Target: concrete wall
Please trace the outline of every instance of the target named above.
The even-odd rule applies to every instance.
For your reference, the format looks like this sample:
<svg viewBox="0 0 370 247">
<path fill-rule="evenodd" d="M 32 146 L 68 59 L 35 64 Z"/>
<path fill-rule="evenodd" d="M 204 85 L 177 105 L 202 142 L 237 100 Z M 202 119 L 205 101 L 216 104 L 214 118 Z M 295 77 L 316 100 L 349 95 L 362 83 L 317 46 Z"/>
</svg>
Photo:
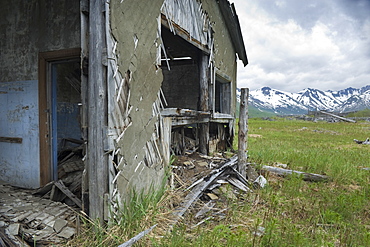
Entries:
<svg viewBox="0 0 370 247">
<path fill-rule="evenodd" d="M 150 140 L 155 130 L 155 125 L 158 121 L 157 117 L 153 117 L 152 106 L 157 97 L 157 93 L 160 89 L 163 78 L 161 71 L 156 65 L 157 51 L 156 43 L 160 45 L 160 40 L 157 39 L 158 23 L 157 19 L 160 14 L 160 10 L 163 0 L 127 0 L 123 1 L 117 0 L 112 0 L 110 8 L 111 24 L 112 33 L 117 42 L 117 49 L 119 53 L 119 71 L 123 74 L 129 70 L 131 77 L 129 85 L 130 89 L 130 99 L 129 103 L 132 108 L 129 116 L 131 120 L 132 124 L 126 131 L 123 137 L 119 142 L 120 152 L 126 161 L 119 168 L 122 172 L 123 176 L 119 176 L 117 180 L 117 186 L 122 196 L 127 198 L 128 194 L 134 189 L 138 192 L 146 190 L 152 185 L 157 188 L 162 182 L 164 175 L 164 169 L 150 168 L 144 165 L 145 147 L 146 143 Z"/>
<path fill-rule="evenodd" d="M 39 157 L 39 135 L 38 112 L 38 53 L 44 51 L 58 50 L 62 49 L 80 47 L 80 26 L 79 1 L 71 0 L 66 1 L 22 0 L 1 0 L 0 5 L 0 89 L 1 116 L 7 116 L 0 119 L 0 136 L 7 137 L 18 137 L 23 139 L 22 144 L 8 143 L 4 142 L 0 143 L 0 179 L 17 186 L 33 188 L 38 187 L 40 182 Z"/>
</svg>

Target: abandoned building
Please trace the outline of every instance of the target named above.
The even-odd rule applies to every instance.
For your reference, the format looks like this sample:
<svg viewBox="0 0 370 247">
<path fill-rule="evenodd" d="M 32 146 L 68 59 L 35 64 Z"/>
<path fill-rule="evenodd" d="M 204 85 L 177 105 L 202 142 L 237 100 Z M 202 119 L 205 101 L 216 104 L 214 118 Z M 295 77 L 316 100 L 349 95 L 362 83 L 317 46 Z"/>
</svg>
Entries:
<svg viewBox="0 0 370 247">
<path fill-rule="evenodd" d="M 237 58 L 246 66 L 248 62 L 238 18 L 233 4 L 226 0 L 58 0 L 49 1 L 37 0 L 14 0 L 0 2 L 0 77 L 0 180 L 14 186 L 34 189 L 42 187 L 52 181 L 58 181 L 69 171 L 78 171 L 66 186 L 81 199 L 83 209 L 93 218 L 104 220 L 114 217 L 120 203 L 129 197 L 131 190 L 147 191 L 151 188 L 157 188 L 163 183 L 170 160 L 171 153 L 180 154 L 187 150 L 209 153 L 217 149 L 225 149 L 232 144 L 235 119 Z M 76 182 L 81 187 L 76 190 Z"/>
</svg>

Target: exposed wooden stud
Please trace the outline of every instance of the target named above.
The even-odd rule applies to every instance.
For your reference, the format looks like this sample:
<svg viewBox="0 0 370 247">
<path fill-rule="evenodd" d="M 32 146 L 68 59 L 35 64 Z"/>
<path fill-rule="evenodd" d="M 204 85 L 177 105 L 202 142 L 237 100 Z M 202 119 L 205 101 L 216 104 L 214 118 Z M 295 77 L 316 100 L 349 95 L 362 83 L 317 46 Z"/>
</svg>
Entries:
<svg viewBox="0 0 370 247">
<path fill-rule="evenodd" d="M 104 140 L 105 138 L 103 129 L 105 129 L 107 124 L 106 93 L 106 69 L 102 62 L 102 52 L 105 47 L 106 40 L 105 29 L 105 20 L 104 11 L 105 9 L 104 0 L 90 0 L 89 29 L 89 42 L 90 46 L 89 52 L 88 99 L 89 103 L 88 114 L 88 141 L 87 164 L 89 183 L 89 207 L 90 217 L 99 220 L 102 225 L 104 217 L 104 195 L 108 190 L 108 157 L 104 155 Z"/>
<path fill-rule="evenodd" d="M 247 155 L 247 143 L 248 121 L 248 106 L 247 108 L 248 103 L 249 89 L 247 88 L 242 88 L 241 90 L 240 105 L 239 124 L 238 137 L 238 170 L 241 175 L 245 178 L 246 177 Z"/>
<path fill-rule="evenodd" d="M 208 109 L 209 103 L 208 105 L 209 97 L 208 86 L 209 74 L 208 61 L 209 57 L 207 54 L 203 53 L 200 57 L 199 67 L 200 75 L 200 110 L 206 112 L 208 112 L 209 108 Z M 203 124 L 199 124 L 199 151 L 204 154 L 208 154 L 209 146 L 209 123 L 201 123 Z"/>
</svg>

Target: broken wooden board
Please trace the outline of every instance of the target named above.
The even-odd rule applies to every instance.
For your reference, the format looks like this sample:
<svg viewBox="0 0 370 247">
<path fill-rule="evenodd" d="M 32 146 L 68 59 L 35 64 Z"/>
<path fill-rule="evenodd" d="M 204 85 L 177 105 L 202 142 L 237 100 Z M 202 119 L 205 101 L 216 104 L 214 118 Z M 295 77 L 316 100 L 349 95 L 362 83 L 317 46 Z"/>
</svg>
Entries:
<svg viewBox="0 0 370 247">
<path fill-rule="evenodd" d="M 57 187 L 78 206 L 78 207 L 82 208 L 82 204 L 81 200 L 76 197 L 64 184 L 62 180 L 60 180 L 56 182 L 53 184 Z"/>
<path fill-rule="evenodd" d="M 222 174 L 225 172 L 226 168 L 237 165 L 238 156 L 234 156 L 227 162 L 218 169 L 215 170 L 205 178 L 203 178 L 200 182 L 198 179 L 197 184 L 189 193 L 185 198 L 184 202 L 181 205 L 181 206 L 174 211 L 174 221 L 170 228 L 172 228 L 180 219 L 189 208 L 201 195 L 207 188 L 209 186 Z"/>
<path fill-rule="evenodd" d="M 157 225 L 158 224 L 154 225 L 148 229 L 145 230 L 141 232 L 126 242 L 118 246 L 119 247 L 129 247 L 131 246 L 146 235 L 154 229 Z"/>
<path fill-rule="evenodd" d="M 318 182 L 325 182 L 330 180 L 329 176 L 311 173 L 308 173 L 299 171 L 291 170 L 280 168 L 269 166 L 264 165 L 263 167 L 262 165 L 262 170 L 263 170 L 274 173 L 281 176 L 286 176 L 294 174 L 297 174 L 302 176 L 303 180 L 307 181 Z"/>
</svg>

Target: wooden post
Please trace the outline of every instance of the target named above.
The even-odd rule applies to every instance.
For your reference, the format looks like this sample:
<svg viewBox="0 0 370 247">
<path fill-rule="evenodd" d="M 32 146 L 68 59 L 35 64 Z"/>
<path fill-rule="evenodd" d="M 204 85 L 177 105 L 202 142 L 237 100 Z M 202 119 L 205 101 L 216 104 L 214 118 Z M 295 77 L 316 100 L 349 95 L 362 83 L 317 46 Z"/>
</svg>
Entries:
<svg viewBox="0 0 370 247">
<path fill-rule="evenodd" d="M 240 107 L 239 119 L 238 128 L 239 126 L 238 135 L 238 170 L 241 175 L 245 178 L 246 177 L 247 155 L 247 144 L 248 122 L 248 105 L 249 89 L 247 88 L 241 88 Z"/>
<path fill-rule="evenodd" d="M 208 67 L 209 57 L 208 55 L 203 53 L 200 58 L 199 60 L 200 80 L 200 110 L 203 111 L 208 112 L 209 110 L 209 103 L 208 105 L 209 97 L 208 88 L 209 74 L 209 69 Z M 203 123 L 198 125 L 199 127 L 199 149 L 200 153 L 207 154 L 208 154 L 209 134 L 209 123 Z"/>
<path fill-rule="evenodd" d="M 100 223 L 103 223 L 104 217 L 104 195 L 108 190 L 108 162 L 107 158 L 104 154 L 104 138 L 106 138 L 105 131 L 107 123 L 106 96 L 106 68 L 103 64 L 103 52 L 106 46 L 105 27 L 105 9 L 104 0 L 90 0 L 89 25 L 89 47 L 88 92 L 88 128 L 87 165 L 89 189 L 89 211 L 91 219 L 99 219 Z"/>
</svg>

